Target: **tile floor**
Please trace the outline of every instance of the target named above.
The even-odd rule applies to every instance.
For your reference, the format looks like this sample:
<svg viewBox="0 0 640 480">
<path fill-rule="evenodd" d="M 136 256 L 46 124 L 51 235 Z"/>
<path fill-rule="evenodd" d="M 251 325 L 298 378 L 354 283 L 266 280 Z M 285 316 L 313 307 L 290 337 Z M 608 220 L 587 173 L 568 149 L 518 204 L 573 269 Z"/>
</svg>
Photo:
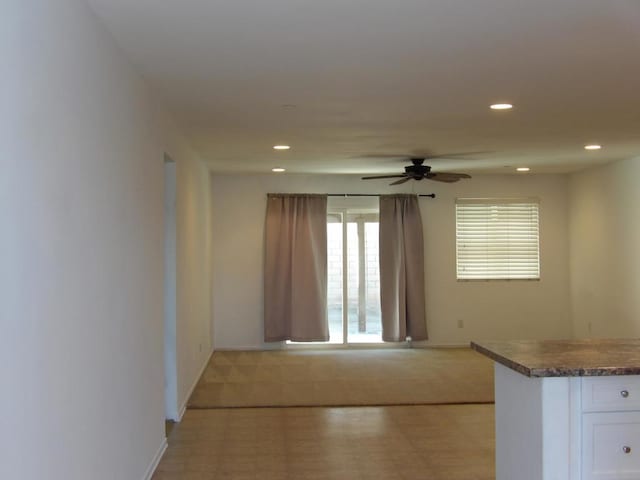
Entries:
<svg viewBox="0 0 640 480">
<path fill-rule="evenodd" d="M 154 476 L 154 480 L 206 480 L 221 479 L 238 480 L 259 479 L 268 480 L 319 479 L 416 480 L 494 480 L 494 405 L 414 405 L 408 406 L 353 407 L 243 408 L 198 410 L 188 410 L 182 422 L 174 426 L 169 437 L 169 447 Z"/>
</svg>

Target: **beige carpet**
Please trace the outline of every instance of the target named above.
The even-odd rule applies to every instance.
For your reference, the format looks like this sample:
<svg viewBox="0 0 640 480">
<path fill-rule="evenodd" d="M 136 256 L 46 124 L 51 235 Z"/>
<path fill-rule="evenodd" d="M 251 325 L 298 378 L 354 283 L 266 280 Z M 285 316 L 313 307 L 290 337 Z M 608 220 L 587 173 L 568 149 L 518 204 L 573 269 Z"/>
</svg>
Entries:
<svg viewBox="0 0 640 480">
<path fill-rule="evenodd" d="M 467 348 L 451 349 L 310 350 L 262 351 L 219 351 L 214 353 L 189 402 L 188 408 L 304 406 L 397 405 L 428 404 L 493 403 L 493 366 L 489 359 Z"/>
</svg>

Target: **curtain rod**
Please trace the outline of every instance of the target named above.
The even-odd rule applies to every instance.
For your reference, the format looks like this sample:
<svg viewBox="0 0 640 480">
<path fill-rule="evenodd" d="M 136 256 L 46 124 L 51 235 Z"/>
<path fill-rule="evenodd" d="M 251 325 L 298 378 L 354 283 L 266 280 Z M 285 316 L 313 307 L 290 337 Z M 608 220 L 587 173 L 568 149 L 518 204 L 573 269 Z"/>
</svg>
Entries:
<svg viewBox="0 0 640 480">
<path fill-rule="evenodd" d="M 364 197 L 379 196 L 382 194 L 359 194 L 346 193 L 342 194 L 327 194 L 327 196 L 334 197 Z M 416 196 L 421 197 L 427 197 L 434 198 L 437 196 L 433 193 L 431 194 L 419 194 Z"/>
</svg>

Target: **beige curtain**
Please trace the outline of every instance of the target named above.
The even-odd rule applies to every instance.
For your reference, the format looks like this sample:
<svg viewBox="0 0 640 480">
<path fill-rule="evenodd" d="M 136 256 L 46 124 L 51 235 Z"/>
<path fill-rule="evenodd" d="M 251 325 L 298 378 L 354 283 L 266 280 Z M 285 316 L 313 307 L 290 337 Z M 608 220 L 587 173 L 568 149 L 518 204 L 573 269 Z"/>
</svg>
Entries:
<svg viewBox="0 0 640 480">
<path fill-rule="evenodd" d="M 298 341 L 327 341 L 329 337 L 327 314 L 327 195 L 293 194 L 268 194 L 267 204 L 265 241 L 264 312 L 264 338 L 266 342 L 289 340 Z"/>
<path fill-rule="evenodd" d="M 408 336 L 413 340 L 424 340 L 428 338 L 427 334 L 425 312 L 424 248 L 421 218 L 417 196 L 413 195 L 380 195 L 379 230 L 379 246 L 382 324 L 383 340 L 391 342 L 404 341 Z"/>
</svg>

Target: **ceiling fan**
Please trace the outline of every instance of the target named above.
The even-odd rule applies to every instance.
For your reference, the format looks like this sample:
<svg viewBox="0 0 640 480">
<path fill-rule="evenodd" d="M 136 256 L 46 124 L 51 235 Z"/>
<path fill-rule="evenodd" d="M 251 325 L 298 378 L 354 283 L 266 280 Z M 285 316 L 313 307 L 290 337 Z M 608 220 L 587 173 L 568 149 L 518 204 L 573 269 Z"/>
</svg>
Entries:
<svg viewBox="0 0 640 480">
<path fill-rule="evenodd" d="M 431 172 L 431 166 L 423 164 L 426 158 L 420 157 L 408 158 L 413 163 L 404 168 L 405 172 L 400 174 L 371 176 L 362 177 L 363 180 L 387 178 L 401 178 L 389 185 L 396 185 L 404 183 L 412 179 L 417 180 L 427 179 L 447 183 L 453 183 L 466 178 L 471 178 L 470 175 L 462 173 L 438 172 Z M 440 157 L 432 156 L 427 158 L 442 158 Z"/>
</svg>

